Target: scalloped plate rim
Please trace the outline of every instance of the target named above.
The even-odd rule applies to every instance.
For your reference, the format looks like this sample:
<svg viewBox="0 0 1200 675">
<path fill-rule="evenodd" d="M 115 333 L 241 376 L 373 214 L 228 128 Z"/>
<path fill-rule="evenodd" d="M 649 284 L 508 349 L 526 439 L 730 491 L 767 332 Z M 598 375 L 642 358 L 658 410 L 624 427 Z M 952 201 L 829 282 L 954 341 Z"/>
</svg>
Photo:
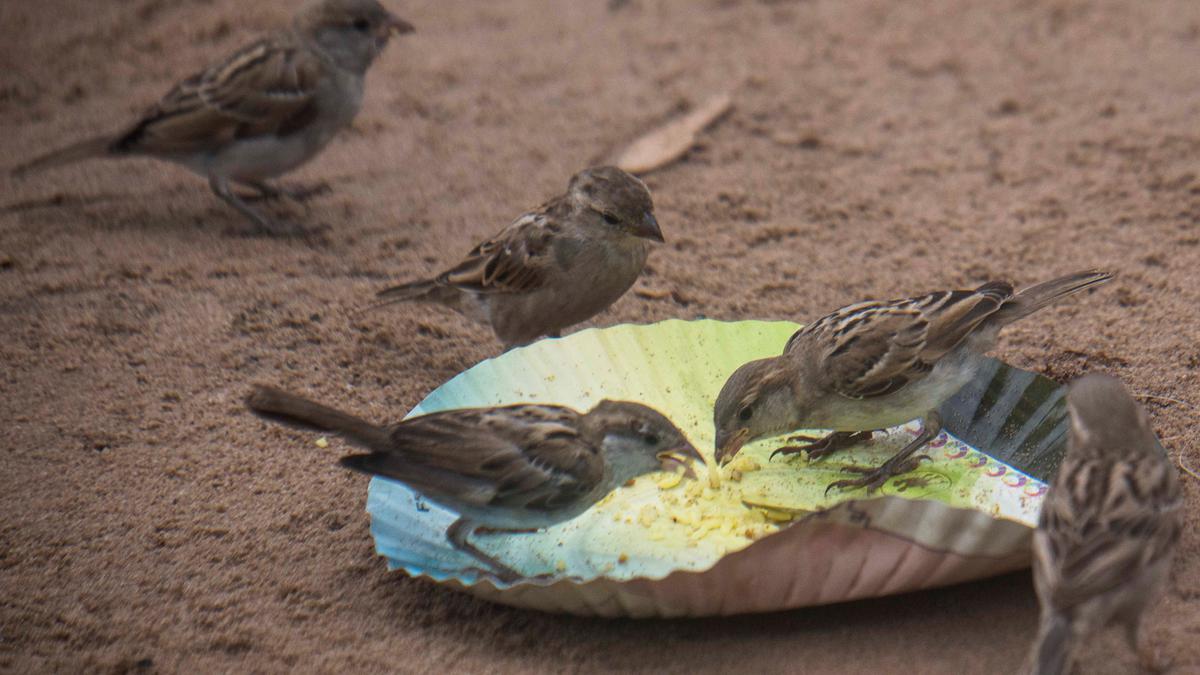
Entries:
<svg viewBox="0 0 1200 675">
<path fill-rule="evenodd" d="M 376 538 L 376 555 L 386 560 L 390 571 L 401 571 L 410 578 L 427 580 L 436 584 L 457 587 L 467 592 L 490 587 L 497 596 L 488 599 L 503 602 L 498 596 L 517 589 L 531 587 L 548 590 L 555 587 L 574 588 L 605 582 L 620 586 L 658 582 L 677 575 L 706 575 L 728 557 L 745 553 L 761 542 L 789 532 L 815 519 L 826 519 L 831 513 L 857 505 L 885 500 L 909 503 L 918 502 L 951 512 L 959 512 L 981 514 L 994 520 L 1008 522 L 1033 532 L 1025 523 L 999 515 L 986 513 L 979 509 L 952 506 L 936 499 L 908 498 L 880 494 L 865 498 L 850 498 L 791 521 L 788 525 L 766 535 L 742 548 L 719 557 L 702 569 L 673 569 L 661 575 L 638 575 L 626 578 L 618 578 L 602 574 L 586 579 L 567 576 L 556 576 L 551 578 L 525 577 L 511 583 L 505 583 L 486 573 L 469 580 L 452 573 L 440 574 L 402 564 L 393 564 L 394 559 L 380 552 Z M 798 330 L 805 325 L 784 319 L 746 319 L 728 320 L 705 317 L 688 319 L 674 317 L 654 322 L 627 322 L 606 326 L 589 327 L 561 337 L 547 338 L 484 359 L 459 372 L 427 394 L 403 418 L 408 419 L 441 391 L 459 380 L 470 376 L 471 371 L 516 353 L 546 348 L 559 341 L 621 328 L 642 331 L 662 326 L 713 322 L 735 327 L 740 324 L 769 325 L 785 324 Z M 902 539 L 901 534 L 876 528 L 879 533 Z M 970 557 L 984 559 L 996 556 L 975 555 Z M 375 538 L 374 519 L 371 515 L 373 540 Z M 373 477 L 372 482 L 387 479 Z M 1006 364 L 1017 370 L 1025 370 Z"/>
</svg>

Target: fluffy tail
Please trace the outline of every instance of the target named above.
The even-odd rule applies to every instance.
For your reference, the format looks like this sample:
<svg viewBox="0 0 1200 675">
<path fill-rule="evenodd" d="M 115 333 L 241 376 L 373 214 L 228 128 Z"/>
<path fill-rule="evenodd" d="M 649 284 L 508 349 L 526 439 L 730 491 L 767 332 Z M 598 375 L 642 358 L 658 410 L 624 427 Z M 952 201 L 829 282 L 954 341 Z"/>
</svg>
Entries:
<svg viewBox="0 0 1200 675">
<path fill-rule="evenodd" d="M 257 415 L 265 419 L 299 429 L 339 434 L 354 443 L 370 450 L 385 451 L 391 444 L 390 434 L 386 428 L 371 423 L 350 414 L 328 407 L 305 398 L 263 385 L 256 385 L 245 401 L 248 408 Z"/>
<path fill-rule="evenodd" d="M 1095 270 L 1091 270 L 1068 275 L 1035 285 L 1020 291 L 994 315 L 992 320 L 998 325 L 1006 325 L 1057 302 L 1069 296 L 1100 285 L 1109 281 L 1112 277 L 1111 273 Z"/>
<path fill-rule="evenodd" d="M 1068 673 L 1070 652 L 1070 625 L 1066 617 L 1060 614 L 1043 616 L 1030 659 L 1029 675 L 1060 675 Z"/>
<path fill-rule="evenodd" d="M 20 178 L 30 173 L 42 171 L 53 167 L 93 158 L 108 156 L 114 154 L 112 147 L 113 140 L 109 135 L 88 139 L 54 151 L 31 160 L 13 169 L 10 173 L 15 177 Z"/>
</svg>

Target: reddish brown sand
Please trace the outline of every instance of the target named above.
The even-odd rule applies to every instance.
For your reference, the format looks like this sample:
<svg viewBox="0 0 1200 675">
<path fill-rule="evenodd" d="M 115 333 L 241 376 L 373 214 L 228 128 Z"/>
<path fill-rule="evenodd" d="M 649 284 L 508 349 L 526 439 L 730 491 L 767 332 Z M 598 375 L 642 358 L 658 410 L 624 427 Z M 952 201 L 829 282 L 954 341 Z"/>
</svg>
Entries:
<svg viewBox="0 0 1200 675">
<path fill-rule="evenodd" d="M 325 228 L 318 237 L 279 239 L 236 236 L 243 222 L 186 171 L 148 161 L 94 162 L 18 181 L 0 177 L 0 420 L 0 670 L 572 672 L 600 670 L 1013 673 L 1034 631 L 1036 608 L 1027 574 L 907 596 L 762 616 L 665 622 L 583 620 L 505 609 L 389 572 L 374 554 L 363 507 L 367 480 L 335 467 L 338 445 L 322 453 L 303 436 L 268 427 L 244 413 L 239 400 L 252 380 L 310 392 L 380 419 L 397 419 L 436 385 L 499 349 L 491 335 L 451 313 L 411 307 L 354 315 L 383 284 L 436 270 L 563 185 L 570 174 L 713 92 L 734 89 L 738 107 L 680 163 L 648 177 L 666 237 L 639 289 L 675 291 L 674 298 L 625 297 L 595 325 L 685 316 L 806 318 L 850 301 L 1007 279 L 1023 284 L 1094 265 L 1120 274 L 1109 287 L 1027 320 L 1008 332 L 999 355 L 1061 380 L 1091 369 L 1117 373 L 1142 394 L 1171 455 L 1200 467 L 1196 420 L 1200 286 L 1200 2 L 1175 1 L 632 0 L 613 10 L 605 0 L 404 1 L 391 4 L 419 30 L 390 47 L 370 77 L 365 107 L 354 128 L 293 180 L 329 180 L 335 192 L 283 213 Z M 120 124 L 182 76 L 289 14 L 286 2 L 43 1 L 0 3 L 0 126 L 6 163 Z M 1147 625 L 1147 641 L 1185 673 L 1200 669 L 1199 482 L 1187 478 L 1188 525 L 1169 589 Z M 1088 647 L 1087 672 L 1126 672 L 1134 660 L 1114 633 Z"/>
</svg>

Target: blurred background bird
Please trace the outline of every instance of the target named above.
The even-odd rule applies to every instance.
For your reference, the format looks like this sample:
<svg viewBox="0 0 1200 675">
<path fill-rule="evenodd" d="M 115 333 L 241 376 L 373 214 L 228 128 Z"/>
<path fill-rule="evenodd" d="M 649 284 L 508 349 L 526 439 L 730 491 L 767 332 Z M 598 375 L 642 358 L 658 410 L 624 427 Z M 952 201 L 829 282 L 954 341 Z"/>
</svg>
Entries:
<svg viewBox="0 0 1200 675">
<path fill-rule="evenodd" d="M 1116 377 L 1088 375 L 1070 384 L 1067 400 L 1071 424 L 1068 452 L 1044 500 L 1034 541 L 1034 581 L 1041 608 L 1041 622 L 1031 656 L 1030 672 L 1039 675 L 1067 674 L 1084 642 L 1110 623 L 1123 627 L 1127 641 L 1148 668 L 1157 669 L 1156 657 L 1138 648 L 1141 618 L 1167 579 L 1182 526 L 1182 496 L 1176 471 L 1154 434 L 1146 414 Z"/>
<path fill-rule="evenodd" d="M 17 176 L 91 158 L 150 157 L 180 164 L 208 180 L 211 190 L 252 222 L 256 231 L 279 233 L 299 231 L 257 211 L 232 189 L 235 183 L 255 190 L 260 198 L 290 197 L 301 200 L 319 190 L 282 190 L 264 182 L 300 167 L 320 152 L 339 131 L 350 125 L 361 107 L 365 74 L 393 35 L 412 32 L 413 26 L 389 13 L 375 0 L 311 0 L 302 6 L 289 25 L 240 49 L 223 60 L 175 85 L 166 95 L 135 122 L 119 132 L 84 140 L 26 162 L 12 171 Z"/>
</svg>

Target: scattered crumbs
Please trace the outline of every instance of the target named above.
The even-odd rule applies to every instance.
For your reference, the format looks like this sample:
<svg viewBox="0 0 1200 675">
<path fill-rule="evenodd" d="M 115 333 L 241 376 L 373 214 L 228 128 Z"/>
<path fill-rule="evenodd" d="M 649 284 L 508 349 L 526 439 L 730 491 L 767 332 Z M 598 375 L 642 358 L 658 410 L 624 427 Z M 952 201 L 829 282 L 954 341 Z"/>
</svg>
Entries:
<svg viewBox="0 0 1200 675">
<path fill-rule="evenodd" d="M 657 519 L 658 511 L 656 507 L 648 504 L 642 507 L 638 516 L 638 522 L 644 527 L 649 527 Z"/>
<path fill-rule="evenodd" d="M 747 473 L 760 470 L 762 468 L 753 457 L 743 454 L 734 459 L 729 465 L 731 469 L 743 473 Z"/>
<path fill-rule="evenodd" d="M 779 522 L 787 522 L 792 520 L 793 518 L 792 514 L 787 513 L 770 509 L 762 509 L 762 511 L 768 520 Z"/>
</svg>

